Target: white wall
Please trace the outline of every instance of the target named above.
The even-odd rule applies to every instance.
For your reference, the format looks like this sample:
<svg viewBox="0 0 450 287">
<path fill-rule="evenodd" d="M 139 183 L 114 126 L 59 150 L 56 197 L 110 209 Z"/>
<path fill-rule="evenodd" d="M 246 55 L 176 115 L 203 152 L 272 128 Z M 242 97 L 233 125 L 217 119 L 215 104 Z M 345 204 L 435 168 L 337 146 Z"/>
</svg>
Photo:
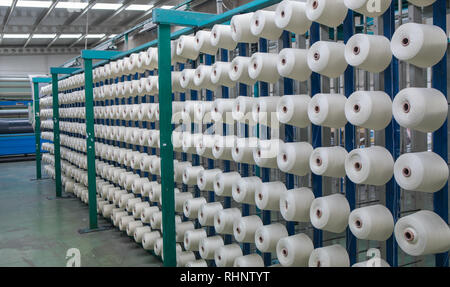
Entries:
<svg viewBox="0 0 450 287">
<path fill-rule="evenodd" d="M 63 63 L 72 58 L 78 56 L 74 54 L 58 54 L 54 55 L 29 55 L 7 56 L 0 56 L 0 76 L 28 76 L 28 74 L 44 74 L 49 73 L 50 67 L 54 67 L 62 65 Z"/>
</svg>

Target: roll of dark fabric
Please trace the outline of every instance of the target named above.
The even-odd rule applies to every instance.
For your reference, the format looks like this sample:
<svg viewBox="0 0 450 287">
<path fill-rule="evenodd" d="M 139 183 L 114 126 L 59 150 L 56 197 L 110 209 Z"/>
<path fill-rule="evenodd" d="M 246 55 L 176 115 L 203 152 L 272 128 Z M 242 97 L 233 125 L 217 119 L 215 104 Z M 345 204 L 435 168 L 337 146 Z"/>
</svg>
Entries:
<svg viewBox="0 0 450 287">
<path fill-rule="evenodd" d="M 29 119 L 0 119 L 0 134 L 12 134 L 29 133 L 33 133 L 34 131 L 31 125 L 28 120 Z"/>
</svg>

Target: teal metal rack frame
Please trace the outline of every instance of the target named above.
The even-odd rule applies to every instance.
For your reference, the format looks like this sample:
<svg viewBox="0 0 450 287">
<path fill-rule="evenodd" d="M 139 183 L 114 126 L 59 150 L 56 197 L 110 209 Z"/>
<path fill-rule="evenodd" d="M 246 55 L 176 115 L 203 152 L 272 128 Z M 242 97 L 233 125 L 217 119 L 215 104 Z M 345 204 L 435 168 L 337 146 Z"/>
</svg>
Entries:
<svg viewBox="0 0 450 287">
<path fill-rule="evenodd" d="M 85 56 L 86 94 L 86 100 L 91 102 L 93 90 L 92 83 L 92 69 L 105 64 L 110 61 L 119 59 L 154 46 L 158 46 L 159 65 L 158 69 L 159 79 L 160 126 L 161 148 L 161 170 L 163 226 L 164 230 L 163 238 L 164 266 L 176 266 L 175 222 L 173 168 L 173 147 L 171 141 L 172 91 L 171 86 L 170 39 L 176 39 L 182 35 L 191 34 L 200 29 L 209 27 L 219 23 L 225 23 L 237 14 L 251 12 L 279 3 L 281 0 L 256 0 L 219 15 L 184 11 L 157 9 L 153 9 L 153 22 L 158 25 L 158 39 L 152 41 L 124 52 L 118 52 L 105 54 L 97 53 L 103 51 L 83 51 Z M 57 74 L 74 74 L 81 73 L 84 69 L 76 68 L 52 71 L 54 121 L 55 155 L 55 169 L 57 181 L 57 196 L 58 194 L 58 177 L 60 193 L 60 168 L 56 166 L 60 162 L 59 151 L 59 134 L 57 93 Z M 384 73 L 384 84 L 386 92 L 393 98 L 399 86 L 398 69 L 398 61 L 394 58 L 391 65 Z M 446 95 L 447 89 L 447 55 L 433 69 L 433 87 L 440 90 Z M 433 134 L 433 150 L 446 160 L 448 151 L 447 144 L 447 121 L 440 129 Z M 400 189 L 392 182 L 386 185 L 386 205 L 397 219 L 399 215 Z M 434 195 L 434 210 L 448 223 L 448 185 Z M 391 124 L 386 130 L 386 147 L 395 156 L 399 147 L 400 137 L 394 119 Z M 433 20 L 435 25 L 439 26 L 445 30 L 446 26 L 446 0 L 437 0 L 433 5 Z M 390 39 L 395 29 L 395 8 L 393 3 L 390 9 L 383 15 L 384 35 Z M 393 266 L 398 266 L 398 246 L 392 236 L 386 243 L 387 254 L 385 259 Z M 350 250 L 351 261 L 355 262 L 357 254 L 356 238 L 348 238 L 347 246 Z M 446 253 L 436 255 L 436 266 L 448 266 L 450 256 Z M 354 23 L 349 17 L 344 25 L 344 32 L 346 40 L 353 33 Z M 347 97 L 352 91 L 352 71 L 348 69 L 346 77 L 347 86 L 345 93 Z M 319 230 L 314 237 L 314 244 L 316 248 L 322 246 L 322 234 Z M 95 201 L 95 168 L 93 173 L 89 173 L 89 184 L 94 181 L 94 193 L 89 187 L 89 200 L 92 192 Z M 320 77 L 314 75 L 311 79 L 313 93 L 320 84 Z M 354 203 L 354 188 L 349 185 L 347 197 Z M 313 178 L 313 185 L 314 191 L 321 192 L 321 183 Z M 171 25 L 188 26 L 171 34 Z M 312 27 L 311 37 L 316 38 L 318 24 L 314 23 Z M 313 142 L 320 139 L 317 128 L 313 127 Z M 91 59 L 105 59 L 93 65 Z M 347 149 L 351 149 L 352 142 L 349 137 Z M 347 134 L 352 134 L 351 128 L 347 126 Z M 95 159 L 95 154 L 87 157 Z M 95 137 L 92 132 L 89 138 Z M 94 146 L 92 138 L 92 151 Z M 88 115 L 88 103 L 86 109 Z"/>
<path fill-rule="evenodd" d="M 85 104 L 86 126 L 87 169 L 88 173 L 88 190 L 89 212 L 89 232 L 98 229 L 97 213 L 96 184 L 95 153 L 95 143 L 94 120 L 94 109 L 93 88 L 92 61 L 95 59 L 104 59 L 109 60 L 120 52 L 115 51 L 83 50 L 81 56 L 84 62 L 85 80 Z"/>
<path fill-rule="evenodd" d="M 60 147 L 60 139 L 59 116 L 59 110 L 58 87 L 58 74 L 70 74 L 79 69 L 73 68 L 53 67 L 50 68 L 52 88 L 52 94 L 53 118 L 53 128 L 54 136 L 53 140 L 54 146 L 55 173 L 55 185 L 56 197 L 58 198 L 62 196 L 61 166 Z"/>
<path fill-rule="evenodd" d="M 35 128 L 35 147 L 36 152 L 35 156 L 36 160 L 36 180 L 42 179 L 41 162 L 41 139 L 40 118 L 39 83 L 51 83 L 51 77 L 32 77 L 33 89 L 34 110 Z"/>
</svg>

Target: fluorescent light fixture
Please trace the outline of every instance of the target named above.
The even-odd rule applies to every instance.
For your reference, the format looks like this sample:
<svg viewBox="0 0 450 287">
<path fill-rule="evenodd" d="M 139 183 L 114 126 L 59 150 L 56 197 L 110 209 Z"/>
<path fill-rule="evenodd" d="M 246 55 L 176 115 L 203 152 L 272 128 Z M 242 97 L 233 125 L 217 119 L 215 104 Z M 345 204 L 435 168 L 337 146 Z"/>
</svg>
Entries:
<svg viewBox="0 0 450 287">
<path fill-rule="evenodd" d="M 12 0 L 0 0 L 0 6 L 10 7 L 12 4 Z"/>
<path fill-rule="evenodd" d="M 16 39 L 26 39 L 28 38 L 30 34 L 4 34 L 3 38 Z"/>
<path fill-rule="evenodd" d="M 175 6 L 166 5 L 164 5 L 158 8 L 165 9 L 170 9 L 174 7 Z"/>
<path fill-rule="evenodd" d="M 83 35 L 81 34 L 62 34 L 58 37 L 61 39 L 76 39 L 81 37 Z"/>
<path fill-rule="evenodd" d="M 107 37 L 109 38 L 113 38 L 118 35 L 116 34 L 112 34 Z"/>
<path fill-rule="evenodd" d="M 137 11 L 146 11 L 150 10 L 153 6 L 154 5 L 143 5 L 137 4 L 133 4 L 129 6 L 124 10 Z"/>
<path fill-rule="evenodd" d="M 99 10 L 115 10 L 119 9 L 122 5 L 121 3 L 97 3 L 90 9 Z"/>
<path fill-rule="evenodd" d="M 84 9 L 88 4 L 89 3 L 83 2 L 59 2 L 56 6 L 55 8 L 76 9 Z"/>
<path fill-rule="evenodd" d="M 93 39 L 98 38 L 102 38 L 106 35 L 104 34 L 89 34 L 84 38 Z"/>
<path fill-rule="evenodd" d="M 57 35 L 55 34 L 33 34 L 32 37 L 34 39 L 52 39 Z"/>
<path fill-rule="evenodd" d="M 19 0 L 16 6 L 19 7 L 38 8 L 48 8 L 51 6 L 52 2 L 53 1 L 31 1 Z"/>
</svg>

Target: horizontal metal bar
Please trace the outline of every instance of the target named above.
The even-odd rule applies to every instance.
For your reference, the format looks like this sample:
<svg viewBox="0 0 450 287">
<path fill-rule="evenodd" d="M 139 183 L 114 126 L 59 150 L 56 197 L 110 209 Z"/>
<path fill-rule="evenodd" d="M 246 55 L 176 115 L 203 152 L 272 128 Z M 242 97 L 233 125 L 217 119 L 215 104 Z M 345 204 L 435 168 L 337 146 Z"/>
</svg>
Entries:
<svg viewBox="0 0 450 287">
<path fill-rule="evenodd" d="M 165 24 L 183 26 L 187 26 L 198 27 L 201 23 L 208 22 L 214 17 L 216 16 L 216 14 L 202 13 L 190 11 L 181 11 L 175 10 L 158 8 L 153 10 L 152 19 L 153 17 L 153 23 L 158 24 Z"/>
<path fill-rule="evenodd" d="M 82 50 L 82 51 L 81 55 L 83 59 L 98 59 L 109 60 L 113 58 L 115 56 L 121 53 L 120 51 L 100 50 Z"/>
<path fill-rule="evenodd" d="M 50 83 L 51 81 L 51 77 L 34 77 L 33 79 L 32 77 L 32 82 L 35 83 Z"/>
<path fill-rule="evenodd" d="M 71 74 L 80 69 L 78 68 L 60 67 L 51 67 L 50 69 L 50 73 L 53 74 Z"/>
</svg>

